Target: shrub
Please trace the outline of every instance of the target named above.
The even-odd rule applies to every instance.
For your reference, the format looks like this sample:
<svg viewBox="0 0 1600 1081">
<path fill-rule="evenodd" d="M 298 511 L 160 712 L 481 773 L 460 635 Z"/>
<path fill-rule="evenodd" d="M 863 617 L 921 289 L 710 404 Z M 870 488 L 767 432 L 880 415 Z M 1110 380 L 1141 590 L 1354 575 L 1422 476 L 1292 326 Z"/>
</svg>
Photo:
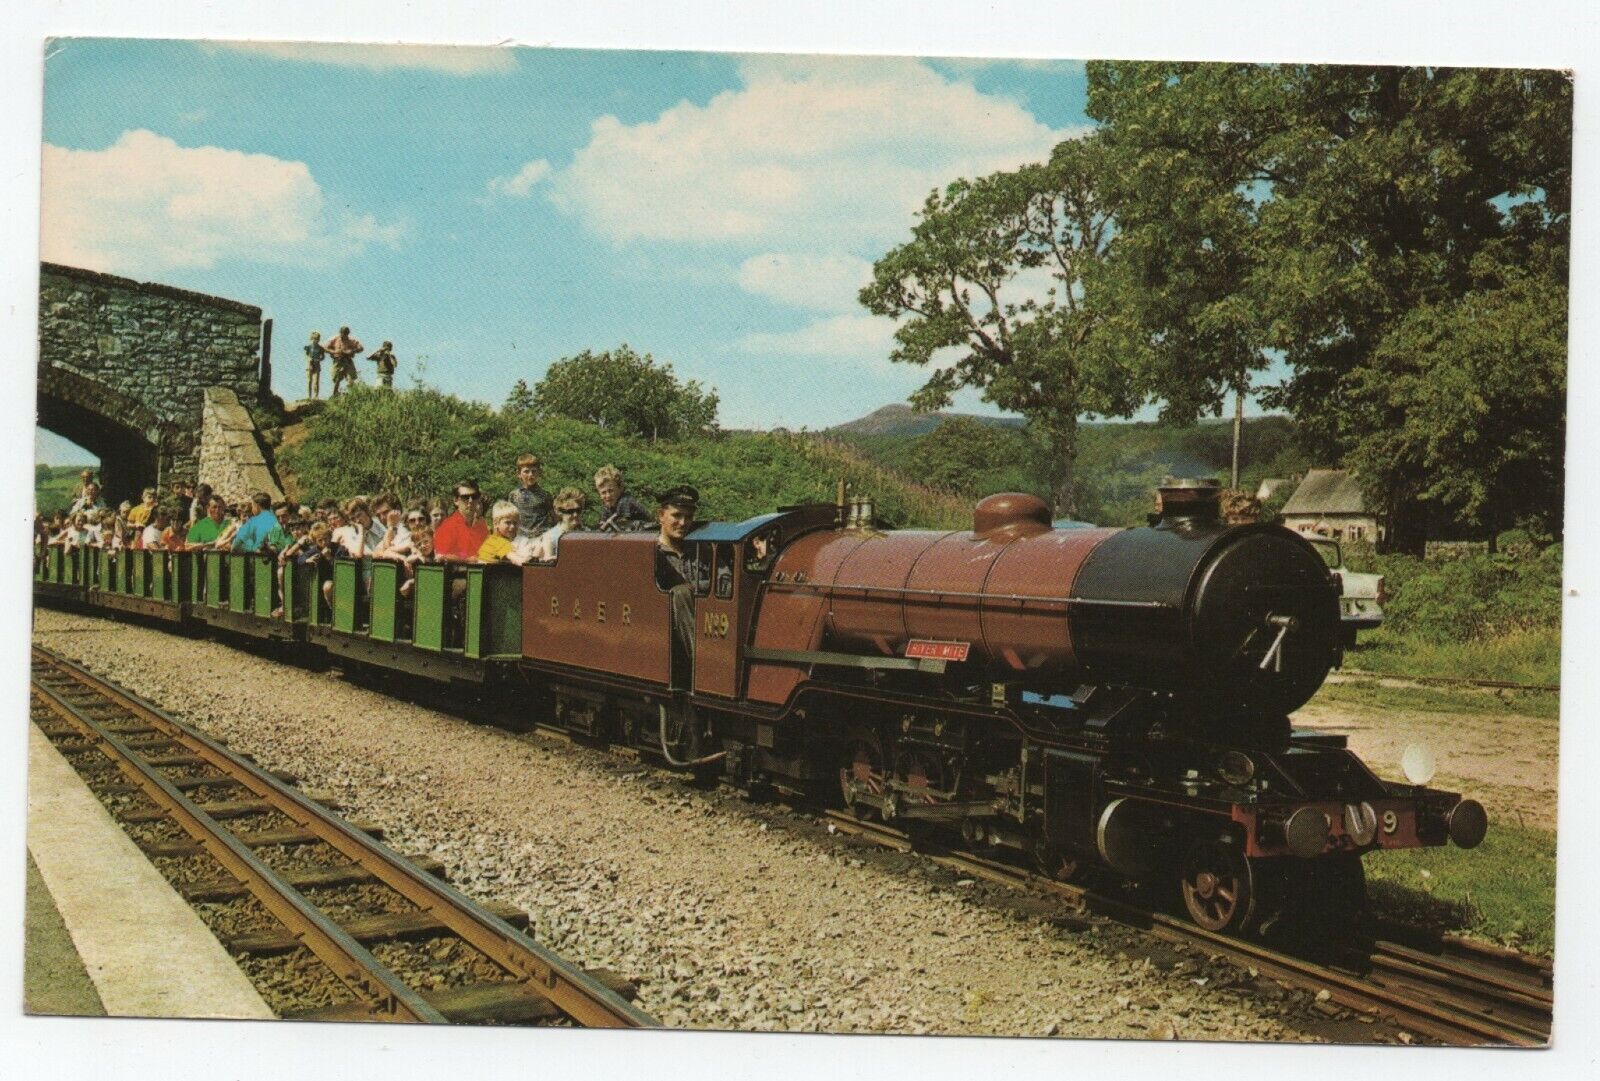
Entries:
<svg viewBox="0 0 1600 1081">
<path fill-rule="evenodd" d="M 1357 546 L 1346 551 L 1346 564 L 1354 569 L 1384 574 L 1390 599 L 1385 606 L 1385 623 L 1391 630 L 1435 645 L 1481 641 L 1515 632 L 1560 627 L 1562 545 L 1551 545 L 1524 558 L 1467 551 L 1452 552 L 1449 557 L 1424 560 L 1402 555 L 1375 555 Z"/>
<path fill-rule="evenodd" d="M 915 486 L 854 456 L 846 448 L 812 444 L 809 438 L 770 433 L 738 433 L 651 442 L 617 430 L 515 408 L 496 410 L 427 388 L 387 391 L 357 386 L 308 421 L 304 442 L 284 452 L 285 467 L 297 477 L 302 500 L 392 490 L 404 497 L 440 498 L 462 479 L 475 478 L 490 497 L 510 490 L 515 484 L 513 461 L 530 450 L 544 461 L 543 485 L 552 492 L 567 484 L 592 493 L 594 471 L 608 463 L 623 469 L 629 489 L 647 503 L 670 487 L 689 482 L 701 491 L 701 517 L 738 521 L 789 504 L 833 500 L 839 478 L 876 499 L 880 515 L 896 524 L 963 528 L 970 524 L 971 503 Z"/>
</svg>

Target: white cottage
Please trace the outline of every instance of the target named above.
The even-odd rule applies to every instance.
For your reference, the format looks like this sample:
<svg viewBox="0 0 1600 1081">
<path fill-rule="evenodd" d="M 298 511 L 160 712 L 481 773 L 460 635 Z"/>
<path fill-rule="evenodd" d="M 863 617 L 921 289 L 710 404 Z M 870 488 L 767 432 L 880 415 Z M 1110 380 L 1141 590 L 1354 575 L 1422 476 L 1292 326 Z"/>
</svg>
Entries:
<svg viewBox="0 0 1600 1081">
<path fill-rule="evenodd" d="M 1375 544 L 1384 538 L 1385 526 L 1378 514 L 1366 507 L 1361 488 L 1353 473 L 1347 470 L 1314 469 L 1309 472 L 1282 509 L 1281 516 L 1285 527 L 1302 534 L 1324 536 L 1344 541 L 1363 541 Z"/>
</svg>

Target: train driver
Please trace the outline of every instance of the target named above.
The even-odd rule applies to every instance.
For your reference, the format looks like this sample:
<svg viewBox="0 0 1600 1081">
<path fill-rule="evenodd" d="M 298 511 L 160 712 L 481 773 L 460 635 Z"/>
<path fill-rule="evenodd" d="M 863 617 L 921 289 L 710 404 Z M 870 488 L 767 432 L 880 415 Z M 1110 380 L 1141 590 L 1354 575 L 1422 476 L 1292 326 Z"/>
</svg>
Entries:
<svg viewBox="0 0 1600 1081">
<path fill-rule="evenodd" d="M 660 498 L 657 518 L 659 529 L 656 550 L 656 577 L 658 586 L 670 592 L 674 640 L 678 650 L 691 664 L 694 656 L 694 637 L 693 584 L 698 572 L 685 547 L 685 539 L 692 528 L 698 507 L 698 493 L 695 488 L 685 485 L 668 489 Z"/>
</svg>

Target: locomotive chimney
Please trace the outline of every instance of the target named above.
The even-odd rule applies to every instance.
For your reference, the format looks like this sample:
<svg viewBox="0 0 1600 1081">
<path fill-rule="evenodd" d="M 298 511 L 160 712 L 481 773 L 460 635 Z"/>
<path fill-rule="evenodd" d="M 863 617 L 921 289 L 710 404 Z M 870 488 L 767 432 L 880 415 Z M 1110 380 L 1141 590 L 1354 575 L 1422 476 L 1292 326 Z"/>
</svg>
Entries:
<svg viewBox="0 0 1600 1081">
<path fill-rule="evenodd" d="M 1160 508 L 1155 520 L 1169 522 L 1214 522 L 1220 520 L 1221 483 L 1213 478 L 1179 478 L 1167 477 L 1158 488 Z"/>
</svg>

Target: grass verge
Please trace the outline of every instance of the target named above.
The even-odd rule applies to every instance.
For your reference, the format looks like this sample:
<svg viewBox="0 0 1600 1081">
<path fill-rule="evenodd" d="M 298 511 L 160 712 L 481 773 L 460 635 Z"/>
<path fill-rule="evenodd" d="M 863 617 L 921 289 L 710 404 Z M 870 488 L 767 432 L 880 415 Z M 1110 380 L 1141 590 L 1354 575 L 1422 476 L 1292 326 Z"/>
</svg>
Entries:
<svg viewBox="0 0 1600 1081">
<path fill-rule="evenodd" d="M 1490 679 L 1555 686 L 1560 682 L 1561 641 L 1558 627 L 1544 627 L 1516 631 L 1481 640 L 1442 644 L 1382 627 L 1361 635 L 1355 648 L 1346 652 L 1346 665 L 1398 676 L 1424 676 L 1475 679 Z"/>
<path fill-rule="evenodd" d="M 1364 861 L 1372 907 L 1378 914 L 1444 931 L 1462 933 L 1545 957 L 1554 956 L 1556 837 L 1550 832 L 1492 822 L 1487 837 L 1477 849 L 1465 850 L 1451 846 L 1371 854 Z"/>
<path fill-rule="evenodd" d="M 1512 714 L 1540 718 L 1556 718 L 1559 714 L 1559 694 L 1498 689 L 1411 687 L 1385 686 L 1375 681 L 1353 677 L 1347 680 L 1326 683 L 1318 692 L 1316 701 L 1334 703 L 1376 709 L 1397 709 L 1418 712 Z"/>
</svg>

